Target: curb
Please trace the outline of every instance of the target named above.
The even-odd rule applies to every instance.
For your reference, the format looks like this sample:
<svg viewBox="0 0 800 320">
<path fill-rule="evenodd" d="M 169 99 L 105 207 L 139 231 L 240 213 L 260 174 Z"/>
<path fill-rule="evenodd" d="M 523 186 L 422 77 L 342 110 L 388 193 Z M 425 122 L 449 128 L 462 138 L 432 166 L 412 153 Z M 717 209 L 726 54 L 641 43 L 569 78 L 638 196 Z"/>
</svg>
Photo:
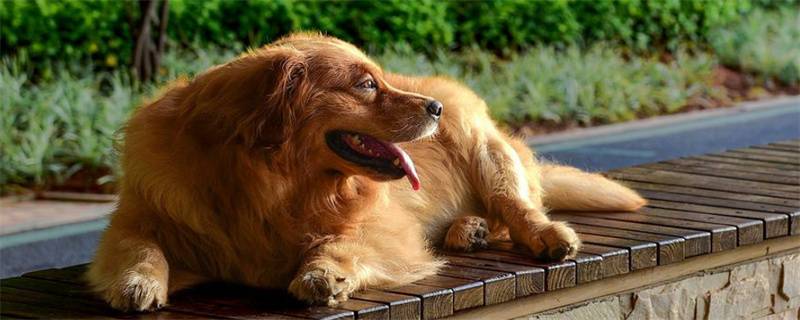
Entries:
<svg viewBox="0 0 800 320">
<path fill-rule="evenodd" d="M 10 234 L 0 235 L 0 250 L 2 250 L 20 245 L 61 238 L 69 236 L 84 234 L 91 232 L 103 231 L 108 226 L 109 222 L 108 217 L 103 217 L 97 219 L 52 226 L 44 228 L 22 231 Z"/>
<path fill-rule="evenodd" d="M 703 120 L 704 119 L 728 115 L 736 115 L 744 113 L 762 111 L 773 108 L 784 108 L 792 105 L 796 105 L 800 106 L 800 96 L 783 96 L 773 99 L 749 102 L 745 102 L 733 107 L 723 108 L 718 108 L 707 110 L 659 116 L 616 124 L 604 125 L 595 127 L 576 129 L 558 133 L 536 136 L 526 139 L 527 145 L 545 145 L 585 138 L 591 138 L 628 132 L 634 130 L 651 129 L 655 127 L 667 126 L 672 124 Z"/>
<path fill-rule="evenodd" d="M 709 110 L 660 116 L 617 124 L 572 130 L 555 134 L 532 137 L 526 140 L 526 144 L 533 147 L 538 151 L 550 151 L 567 149 L 612 141 L 623 141 L 668 134 L 688 130 L 735 122 L 742 122 L 752 119 L 783 114 L 800 113 L 800 96 L 786 96 L 768 100 L 743 103 L 734 107 L 713 109 Z"/>
</svg>

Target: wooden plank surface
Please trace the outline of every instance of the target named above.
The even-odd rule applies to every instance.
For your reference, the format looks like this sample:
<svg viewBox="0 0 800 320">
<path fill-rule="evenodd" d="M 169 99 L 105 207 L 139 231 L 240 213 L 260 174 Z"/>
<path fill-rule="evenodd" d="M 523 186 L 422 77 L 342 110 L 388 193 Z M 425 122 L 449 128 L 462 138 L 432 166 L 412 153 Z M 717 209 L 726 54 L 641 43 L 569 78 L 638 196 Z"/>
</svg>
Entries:
<svg viewBox="0 0 800 320">
<path fill-rule="evenodd" d="M 800 153 L 800 148 L 792 147 L 793 146 L 780 145 L 772 144 L 769 144 L 765 145 L 758 145 L 751 147 L 754 148 L 759 149 L 774 150 L 792 152 L 796 153 Z"/>
<path fill-rule="evenodd" d="M 112 309 L 106 304 L 100 301 L 80 296 L 67 296 L 41 292 L 36 287 L 32 288 L 25 286 L 20 287 L 18 282 L 11 285 L 4 285 L 0 290 L 0 309 L 3 314 L 9 314 L 23 317 L 33 311 L 28 311 L 25 307 L 20 308 L 19 304 L 29 306 L 45 307 L 53 310 L 47 310 L 46 314 L 42 314 L 37 317 L 42 317 L 47 316 L 51 318 L 87 317 L 91 316 L 112 318 L 119 319 L 130 318 L 130 316 Z M 15 303 L 9 310 L 5 304 L 9 302 Z M 23 309 L 17 312 L 16 309 Z"/>
<path fill-rule="evenodd" d="M 516 281 L 516 286 L 515 291 L 516 297 L 522 297 L 543 292 L 545 279 L 545 270 L 541 268 L 498 261 L 493 261 L 471 257 L 468 253 L 460 255 L 448 255 L 447 258 L 449 264 L 502 272 L 513 274 Z"/>
<path fill-rule="evenodd" d="M 277 316 L 310 319 L 343 319 L 354 318 L 355 314 L 349 310 L 359 305 L 365 309 L 356 311 L 364 318 L 375 319 L 383 318 L 388 308 L 367 302 L 361 303 L 357 300 L 340 308 L 317 307 L 301 308 L 301 304 L 288 298 L 284 291 L 267 291 L 239 286 L 210 284 L 191 291 L 191 294 L 179 294 L 170 299 L 170 305 L 165 309 L 178 312 L 199 314 L 206 317 L 251 318 L 267 317 L 272 318 Z M 67 269 L 52 269 L 30 273 L 21 278 L 26 283 L 45 292 L 57 292 L 72 296 L 78 295 L 84 299 L 96 299 L 98 304 L 107 305 L 90 293 L 80 277 L 86 266 L 80 266 Z M 2 285 L 17 286 L 15 282 L 8 283 L 4 280 Z M 234 292 L 223 296 L 218 292 Z M 279 308 L 279 306 L 289 306 L 289 308 Z M 265 303 L 268 299 L 272 304 Z"/>
<path fill-rule="evenodd" d="M 378 303 L 354 299 L 350 299 L 344 302 L 343 302 L 336 306 L 339 309 L 349 310 L 355 313 L 355 319 L 386 320 L 390 319 L 389 307 L 382 303 Z"/>
<path fill-rule="evenodd" d="M 685 257 L 685 238 L 631 230 L 626 230 L 616 229 L 602 226 L 575 224 L 570 225 L 580 234 L 590 234 L 613 237 L 617 237 L 631 240 L 652 242 L 657 245 L 658 250 L 657 261 L 658 265 L 664 265 L 683 261 Z"/>
<path fill-rule="evenodd" d="M 355 319 L 355 313 L 349 310 L 319 306 L 307 306 L 293 299 L 280 290 L 265 290 L 229 284 L 213 283 L 180 292 L 171 297 L 170 304 L 166 309 L 187 312 L 199 312 L 214 317 L 224 317 L 240 319 L 256 318 L 267 319 L 278 317 L 285 318 L 324 319 Z"/>
<path fill-rule="evenodd" d="M 722 225 L 726 225 L 735 227 L 737 231 L 737 245 L 746 245 L 764 241 L 764 225 L 763 221 L 757 219 L 743 218 L 719 215 L 674 210 L 659 208 L 646 207 L 639 210 L 639 213 L 655 216 L 669 218 L 678 219 L 686 221 L 696 221 Z"/>
<path fill-rule="evenodd" d="M 356 313 L 347 309 L 322 306 L 308 306 L 292 298 L 281 290 L 265 290 L 232 284 L 212 283 L 180 292 L 170 298 L 170 304 L 166 309 L 184 312 L 199 312 L 212 317 L 226 317 L 242 319 L 254 318 L 271 319 L 279 316 L 283 318 L 324 319 L 355 319 Z M 374 313 L 370 311 L 365 313 Z"/>
<path fill-rule="evenodd" d="M 575 268 L 575 273 L 576 285 L 587 282 L 597 280 L 602 278 L 602 258 L 598 256 L 583 255 L 566 261 L 574 262 Z M 514 253 L 525 256 L 529 256 L 530 254 L 528 250 L 519 246 L 515 245 L 511 242 L 503 241 L 505 242 L 497 242 L 489 244 L 491 249 L 506 252 Z"/>
<path fill-rule="evenodd" d="M 656 163 L 637 166 L 640 168 L 678 172 L 707 176 L 729 178 L 758 182 L 795 186 L 800 185 L 800 179 L 785 176 L 760 173 L 752 173 L 743 171 L 721 170 L 718 168 L 711 168 L 703 166 L 696 166 L 683 164 L 661 163 Z"/>
<path fill-rule="evenodd" d="M 603 272 L 607 263 L 613 263 L 604 260 L 602 256 L 580 250 L 576 257 L 571 259 L 576 265 L 576 285 L 578 285 L 604 278 L 604 274 Z"/>
<path fill-rule="evenodd" d="M 678 165 L 702 167 L 707 168 L 711 168 L 719 170 L 726 170 L 751 173 L 762 174 L 773 176 L 789 177 L 794 178 L 800 178 L 800 172 L 793 171 L 782 169 L 776 169 L 745 164 L 721 162 L 699 156 L 700 157 L 690 157 L 664 161 L 663 163 Z"/>
<path fill-rule="evenodd" d="M 799 164 L 800 164 L 800 153 L 792 151 L 784 150 L 774 150 L 759 148 L 749 147 L 741 148 L 729 150 L 731 152 L 751 154 L 766 155 L 774 156 L 779 157 L 783 157 L 789 160 L 792 160 Z"/>
<path fill-rule="evenodd" d="M 37 306 L 41 304 L 46 305 L 45 301 L 61 301 L 64 311 L 72 313 L 91 308 L 94 317 L 115 318 L 136 318 L 136 314 L 125 314 L 112 309 L 104 302 L 100 300 L 89 292 L 87 287 L 81 283 L 71 283 L 33 278 L 20 277 L 1 281 L 4 290 L 16 289 L 29 291 L 35 300 L 26 303 L 33 303 Z M 174 300 L 171 305 L 165 309 L 173 314 L 186 314 L 186 318 L 195 315 L 206 317 L 229 318 L 236 316 L 278 316 L 281 314 L 266 312 L 256 313 L 247 311 L 235 310 L 228 310 L 231 308 L 219 308 L 211 311 L 205 310 L 201 307 L 182 308 L 183 304 L 179 298 Z M 325 314 L 333 318 L 347 318 L 345 314 L 335 311 Z M 58 272 L 54 268 L 51 272 Z M 81 302 L 70 301 L 76 299 Z M 3 296 L 4 300 L 9 297 Z M 42 301 L 37 304 L 36 300 Z M 17 302 L 25 303 L 18 300 Z"/>
<path fill-rule="evenodd" d="M 648 206 L 635 213 L 612 212 L 604 213 L 551 212 L 552 219 L 567 221 L 576 230 L 583 244 L 575 258 L 559 262 L 544 262 L 535 260 L 528 250 L 509 242 L 493 242 L 488 249 L 470 253 L 445 253 L 448 264 L 435 275 L 401 287 L 358 291 L 350 299 L 334 307 L 307 306 L 291 298 L 283 291 L 257 289 L 227 284 L 209 284 L 181 292 L 171 297 L 169 306 L 153 314 L 125 313 L 114 310 L 90 292 L 82 279 L 86 266 L 44 270 L 0 281 L 0 317 L 5 318 L 99 318 L 122 319 L 157 318 L 282 319 L 434 319 L 452 315 L 456 312 L 476 309 L 565 288 L 589 284 L 595 281 L 661 265 L 681 263 L 685 258 L 735 249 L 771 239 L 800 233 L 800 141 L 791 140 L 706 155 L 689 157 L 612 171 L 606 175 L 622 180 L 649 200 Z"/>
<path fill-rule="evenodd" d="M 448 264 L 441 268 L 437 274 L 452 277 L 484 282 L 485 304 L 489 305 L 512 300 L 516 297 L 516 281 L 515 277 L 512 273 L 493 271 L 494 270 L 481 269 Z"/>
<path fill-rule="evenodd" d="M 792 140 L 779 141 L 770 143 L 767 145 L 774 145 L 785 146 L 791 148 L 800 148 L 800 139 L 790 139 Z"/>
<path fill-rule="evenodd" d="M 721 157 L 757 161 L 766 163 L 782 165 L 784 167 L 789 167 L 795 169 L 800 168 L 800 164 L 794 159 L 783 157 L 771 155 L 765 155 L 744 153 L 729 151 L 725 152 L 713 154 L 712 155 Z"/>
<path fill-rule="evenodd" d="M 594 217 L 584 213 L 576 214 L 554 212 L 549 215 L 558 220 L 567 221 L 574 224 L 579 224 L 615 228 L 620 230 L 633 231 L 642 231 L 650 233 L 682 237 L 685 241 L 685 256 L 689 257 L 704 254 L 711 252 L 711 236 L 710 232 L 679 228 L 653 225 L 623 221 L 616 221 L 599 218 L 603 213 L 597 213 L 598 217 Z"/>
<path fill-rule="evenodd" d="M 656 243 L 643 241 L 596 235 L 592 234 L 578 232 L 579 236 L 584 244 L 592 244 L 624 249 L 628 251 L 630 258 L 629 269 L 633 271 L 653 267 L 658 265 L 658 247 Z"/>
<path fill-rule="evenodd" d="M 754 146 L 751 148 L 770 150 L 782 151 L 793 152 L 800 152 L 800 151 L 795 148 L 785 146 L 775 145 L 756 145 L 758 146 Z"/>
<path fill-rule="evenodd" d="M 563 288 L 572 287 L 576 285 L 576 263 L 570 261 L 546 263 L 533 260 L 529 254 L 523 254 L 516 252 L 497 250 L 484 250 L 471 253 L 469 253 L 469 257 L 491 261 L 511 263 L 541 268 L 545 271 L 545 276 L 544 291 L 551 291 Z"/>
<path fill-rule="evenodd" d="M 726 208 L 741 209 L 760 212 L 781 213 L 786 214 L 799 211 L 797 208 L 777 205 L 756 203 L 744 201 L 725 199 L 719 199 L 700 196 L 655 191 L 641 190 L 640 194 L 649 199 L 663 200 L 677 202 L 696 204 Z"/>
<path fill-rule="evenodd" d="M 622 181 L 625 185 L 639 191 L 653 191 L 666 192 L 678 194 L 695 195 L 710 198 L 734 200 L 745 201 L 749 202 L 784 206 L 794 208 L 800 208 L 800 199 L 790 199 L 738 193 L 732 192 L 688 187 L 671 185 L 656 183 L 652 183 L 632 181 Z"/>
<path fill-rule="evenodd" d="M 76 319 L 80 318 L 91 319 L 95 319 L 110 318 L 99 316 L 93 313 L 87 313 L 76 311 L 61 307 L 51 307 L 46 304 L 34 303 L 29 304 L 17 302 L 9 299 L 0 300 L 0 315 L 4 318 L 39 319 Z"/>
<path fill-rule="evenodd" d="M 705 161 L 734 164 L 741 165 L 746 165 L 759 168 L 767 168 L 777 170 L 782 170 L 792 172 L 796 172 L 800 171 L 797 166 L 789 164 L 785 164 L 766 162 L 761 161 L 757 160 L 736 158 L 726 157 L 717 155 L 709 154 L 711 155 L 694 156 L 689 158 L 696 159 L 700 159 Z"/>
<path fill-rule="evenodd" d="M 692 180 L 692 175 L 663 171 L 652 172 L 645 169 L 637 168 L 627 168 L 607 172 L 606 175 L 613 178 L 626 181 L 632 181 L 680 186 L 721 191 L 736 192 L 744 194 L 760 195 L 765 196 L 796 200 L 800 199 L 800 196 L 796 192 L 766 189 L 750 186 L 744 186 L 736 184 L 728 184 L 704 179 Z"/>
<path fill-rule="evenodd" d="M 790 199 L 796 199 L 798 188 L 797 186 L 746 180 L 741 180 L 734 178 L 718 177 L 688 173 L 650 169 L 642 167 L 632 167 L 618 170 L 610 171 L 609 174 L 624 173 L 629 173 L 651 177 L 667 182 L 675 182 L 682 181 L 688 183 L 692 186 L 728 185 L 741 188 L 757 189 L 761 189 L 777 191 L 777 194 L 791 195 Z"/>
<path fill-rule="evenodd" d="M 602 277 L 598 277 L 597 279 L 615 276 L 630 272 L 630 260 L 629 251 L 621 248 L 609 247 L 600 245 L 588 244 L 589 243 L 582 245 L 581 252 L 596 255 L 602 257 Z"/>
<path fill-rule="evenodd" d="M 409 295 L 399 294 L 372 289 L 366 289 L 368 290 L 359 291 L 353 294 L 351 298 L 385 304 L 388 306 L 389 310 L 390 319 L 421 319 L 421 299 L 415 296 Z"/>
<path fill-rule="evenodd" d="M 484 282 L 448 276 L 434 275 L 418 281 L 414 282 L 414 284 L 424 285 L 434 287 L 453 290 L 453 310 L 457 311 L 479 306 L 485 305 L 484 296 Z"/>
<path fill-rule="evenodd" d="M 585 254 L 579 254 L 574 258 L 566 260 L 575 264 L 575 284 L 577 285 L 596 280 L 602 279 L 603 275 L 603 258 L 596 255 L 583 253 Z M 508 253 L 523 255 L 523 256 L 528 254 L 527 250 L 519 247 L 510 242 L 498 242 L 490 244 L 490 249 Z"/>
<path fill-rule="evenodd" d="M 750 154 L 767 156 L 780 158 L 788 161 L 795 164 L 800 164 L 800 153 L 793 152 L 789 151 L 775 150 L 770 150 L 754 148 L 740 148 L 731 150 L 729 152 L 746 154 Z"/>
<path fill-rule="evenodd" d="M 421 319 L 434 319 L 448 316 L 453 314 L 453 308 L 454 301 L 452 289 L 445 289 L 429 286 L 413 284 L 391 288 L 383 290 L 389 292 L 415 296 L 421 298 Z"/>
<path fill-rule="evenodd" d="M 765 224 L 764 233 L 766 238 L 772 238 L 787 235 L 790 223 L 789 215 L 784 214 L 768 213 L 746 210 L 725 208 L 679 202 L 650 199 L 647 206 L 682 211 L 695 212 L 745 218 L 758 219 L 762 220 Z"/>
<path fill-rule="evenodd" d="M 606 214 L 596 215 L 597 218 L 641 223 L 645 224 L 670 227 L 686 228 L 686 229 L 707 231 L 711 233 L 711 242 L 712 252 L 716 252 L 734 249 L 737 245 L 737 231 L 736 227 L 726 225 L 688 220 L 677 219 L 669 217 L 662 217 L 638 213 L 604 213 Z"/>
</svg>

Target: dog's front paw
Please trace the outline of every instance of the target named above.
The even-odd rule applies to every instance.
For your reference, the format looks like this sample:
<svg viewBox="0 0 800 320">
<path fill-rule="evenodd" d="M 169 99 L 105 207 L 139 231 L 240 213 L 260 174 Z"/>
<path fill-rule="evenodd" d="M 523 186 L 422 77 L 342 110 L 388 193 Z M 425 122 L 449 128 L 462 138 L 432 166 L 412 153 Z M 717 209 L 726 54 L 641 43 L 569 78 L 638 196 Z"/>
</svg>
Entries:
<svg viewBox="0 0 800 320">
<path fill-rule="evenodd" d="M 288 289 L 291 294 L 298 299 L 306 302 L 310 304 L 334 306 L 347 300 L 349 296 L 355 289 L 354 283 L 334 267 L 329 265 L 322 264 L 316 265 L 312 264 L 303 268 L 291 282 Z"/>
<path fill-rule="evenodd" d="M 577 253 L 580 246 L 580 239 L 572 228 L 568 227 L 565 223 L 557 221 L 551 221 L 546 223 L 537 225 L 532 228 L 527 235 L 514 238 L 521 238 L 522 242 L 533 252 L 534 256 L 540 259 L 550 261 L 558 261 L 574 257 Z"/>
<path fill-rule="evenodd" d="M 103 292 L 104 299 L 115 309 L 125 311 L 151 311 L 156 310 L 164 306 L 167 302 L 167 288 L 166 284 L 147 274 L 134 271 L 130 271 Z"/>
<path fill-rule="evenodd" d="M 444 248 L 453 251 L 463 251 L 468 252 L 477 249 L 486 248 L 488 245 L 487 237 L 489 233 L 487 222 L 483 218 L 475 216 L 464 216 L 455 220 L 451 225 L 446 235 L 444 242 Z"/>
</svg>

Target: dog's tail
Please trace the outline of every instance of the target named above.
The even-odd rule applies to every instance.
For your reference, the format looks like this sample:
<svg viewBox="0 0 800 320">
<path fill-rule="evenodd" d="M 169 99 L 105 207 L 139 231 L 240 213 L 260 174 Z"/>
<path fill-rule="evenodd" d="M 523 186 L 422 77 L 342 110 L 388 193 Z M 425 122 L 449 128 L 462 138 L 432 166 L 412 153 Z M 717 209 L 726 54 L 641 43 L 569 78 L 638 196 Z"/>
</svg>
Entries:
<svg viewBox="0 0 800 320">
<path fill-rule="evenodd" d="M 645 200 L 634 191 L 601 175 L 581 171 L 575 168 L 549 164 L 541 165 L 542 185 L 544 196 L 543 200 L 545 207 L 554 210 L 595 211 L 634 211 L 646 204 Z"/>
</svg>

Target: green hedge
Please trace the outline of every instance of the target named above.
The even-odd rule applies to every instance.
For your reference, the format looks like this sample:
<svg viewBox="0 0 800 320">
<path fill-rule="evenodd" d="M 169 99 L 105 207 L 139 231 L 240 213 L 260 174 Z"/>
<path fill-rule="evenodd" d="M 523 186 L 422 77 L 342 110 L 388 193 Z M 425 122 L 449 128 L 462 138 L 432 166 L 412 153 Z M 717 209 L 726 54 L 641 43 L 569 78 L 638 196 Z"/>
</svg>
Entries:
<svg viewBox="0 0 800 320">
<path fill-rule="evenodd" d="M 134 3 L 123 1 L 77 1 L 16 0 L 12 1 L 0 1 L 0 49 L 3 55 L 14 54 L 32 62 L 53 61 L 72 61 L 90 58 L 102 65 L 113 67 L 129 61 L 132 50 L 133 40 L 128 13 L 135 11 L 127 9 Z"/>
<path fill-rule="evenodd" d="M 183 43 L 203 42 L 223 45 L 233 42 L 241 42 L 252 45 L 262 44 L 294 30 L 319 30 L 364 45 L 375 45 L 378 49 L 384 49 L 382 44 L 406 42 L 417 48 L 449 46 L 453 40 L 453 27 L 448 18 L 449 4 L 441 1 L 427 0 L 408 1 L 404 0 L 376 1 L 311 1 L 265 0 L 232 1 L 222 0 L 210 1 L 172 0 L 169 35 Z"/>
<path fill-rule="evenodd" d="M 319 30 L 377 51 L 397 42 L 406 42 L 416 50 L 430 53 L 440 48 L 451 49 L 478 47 L 495 51 L 505 51 L 542 44 L 575 43 L 588 44 L 598 40 L 611 40 L 639 50 L 657 47 L 672 49 L 685 42 L 706 46 L 709 28 L 738 21 L 741 15 L 756 7 L 797 6 L 798 0 L 773 1 L 763 0 L 600 0 L 590 1 L 568 0 L 538 1 L 524 0 L 483 1 L 390 0 L 386 1 L 206 0 L 170 0 L 169 37 L 181 44 L 201 43 L 226 46 L 236 43 L 256 45 L 268 42 L 292 30 Z M 90 59 L 97 65 L 112 67 L 129 62 L 133 44 L 130 26 L 135 19 L 135 3 L 127 1 L 41 0 L 0 0 L 0 45 L 3 55 L 20 55 L 31 61 L 70 61 Z"/>
</svg>

